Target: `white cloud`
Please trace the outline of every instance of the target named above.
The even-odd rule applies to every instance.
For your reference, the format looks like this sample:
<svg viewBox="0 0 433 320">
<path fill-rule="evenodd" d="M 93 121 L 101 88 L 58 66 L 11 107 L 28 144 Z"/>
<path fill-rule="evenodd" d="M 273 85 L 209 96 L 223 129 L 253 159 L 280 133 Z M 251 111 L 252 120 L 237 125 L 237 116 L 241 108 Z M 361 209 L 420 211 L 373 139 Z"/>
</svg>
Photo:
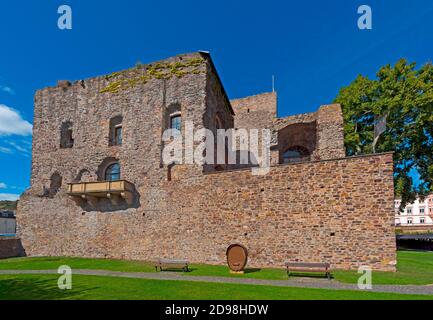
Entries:
<svg viewBox="0 0 433 320">
<path fill-rule="evenodd" d="M 5 142 L 14 148 L 20 153 L 23 155 L 30 156 L 31 154 L 31 145 L 25 144 L 24 145 L 22 140 L 22 145 L 17 144 L 16 142 L 11 141 L 7 141 Z"/>
<path fill-rule="evenodd" d="M 0 193 L 0 201 L 8 200 L 9 201 L 15 201 L 19 199 L 19 195 L 18 194 L 14 194 Z"/>
<path fill-rule="evenodd" d="M 27 121 L 22 118 L 19 112 L 5 105 L 0 104 L 0 135 L 14 135 L 27 136 L 32 134 L 32 125 Z"/>
<path fill-rule="evenodd" d="M 6 189 L 7 187 L 8 186 L 4 183 L 0 182 L 0 189 Z"/>
<path fill-rule="evenodd" d="M 13 154 L 13 150 L 10 148 L 0 146 L 0 153 L 11 154 Z"/>
<path fill-rule="evenodd" d="M 14 95 L 15 93 L 15 92 L 11 87 L 0 85 L 0 90 L 9 94 Z"/>
</svg>

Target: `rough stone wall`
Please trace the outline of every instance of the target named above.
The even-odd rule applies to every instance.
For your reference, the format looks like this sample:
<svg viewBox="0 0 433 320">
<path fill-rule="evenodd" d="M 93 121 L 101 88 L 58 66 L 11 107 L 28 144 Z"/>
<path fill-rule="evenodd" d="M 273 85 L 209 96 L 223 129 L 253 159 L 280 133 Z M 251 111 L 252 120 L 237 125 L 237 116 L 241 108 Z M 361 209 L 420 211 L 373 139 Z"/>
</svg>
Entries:
<svg viewBox="0 0 433 320">
<path fill-rule="evenodd" d="M 208 69 L 206 104 L 207 110 L 205 114 L 203 122 L 205 127 L 213 132 L 215 140 L 215 144 L 217 143 L 217 127 L 220 126 L 220 129 L 227 129 L 234 128 L 234 112 L 229 100 L 225 95 L 223 86 L 214 70 Z M 213 171 L 217 168 L 225 169 L 229 166 L 223 164 L 218 166 L 217 163 L 217 149 L 215 145 L 214 155 L 214 164 L 204 165 L 204 171 L 208 172 Z"/>
<path fill-rule="evenodd" d="M 235 127 L 248 129 L 263 128 L 271 129 L 275 135 L 275 144 L 272 149 L 271 153 L 272 163 L 277 164 L 282 162 L 283 153 L 292 147 L 300 146 L 306 149 L 310 152 L 312 160 L 322 160 L 345 157 L 344 136 L 344 125 L 341 108 L 339 104 L 321 106 L 317 112 L 297 115 L 281 118 L 277 118 L 277 97 L 276 93 L 265 93 L 259 95 L 233 100 L 232 99 L 231 103 L 236 114 L 235 119 Z"/>
<path fill-rule="evenodd" d="M 321 106 L 317 113 L 317 149 L 315 153 L 316 159 L 321 160 L 344 157 L 346 155 L 344 143 L 344 122 L 340 104 L 334 104 L 332 105 L 327 105 Z"/>
<path fill-rule="evenodd" d="M 110 212 L 91 211 L 85 213 L 61 191 L 54 199 L 40 198 L 26 194 L 20 201 L 19 216 L 24 247 L 29 255 L 104 257 L 128 259 L 152 260 L 158 257 L 186 258 L 195 263 L 225 264 L 225 249 L 232 243 L 243 243 L 250 251 L 249 267 L 283 267 L 285 261 L 330 262 L 335 268 L 355 269 L 361 265 L 366 265 L 378 270 L 395 271 L 395 241 L 394 226 L 392 153 L 371 156 L 277 166 L 271 168 L 271 172 L 264 176 L 252 176 L 250 170 L 227 171 L 187 177 L 172 181 L 163 181 L 158 185 L 153 185 L 145 178 L 141 191 L 143 198 L 151 196 L 161 204 L 157 208 L 147 201 L 143 201 L 140 207 Z"/>
<path fill-rule="evenodd" d="M 316 150 L 317 138 L 317 126 L 316 122 L 312 122 L 308 123 L 296 123 L 288 126 L 278 131 L 278 142 L 276 150 L 278 150 L 279 159 L 279 163 L 282 163 L 283 159 L 283 155 L 288 149 L 296 147 L 301 147 L 307 149 L 309 154 L 313 154 Z M 316 160 L 313 156 L 311 160 Z"/>
<path fill-rule="evenodd" d="M 354 268 L 361 264 L 384 270 L 395 269 L 389 263 L 395 260 L 392 159 L 390 154 L 273 167 L 267 176 L 254 176 L 247 170 L 204 173 L 201 165 L 176 165 L 169 180 L 168 169 L 161 161 L 163 144 L 160 139 L 167 124 L 167 114 L 174 110 L 181 110 L 183 129 L 186 121 L 193 121 L 196 129 L 206 127 L 213 129 L 215 114 L 219 115 L 225 128 L 238 125 L 212 63 L 205 57 L 205 63 L 190 68 L 180 77 L 160 78 L 159 70 L 146 67 L 73 83 L 61 82 L 59 86 L 38 91 L 35 98 L 35 109 L 31 187 L 20 199 L 17 214 L 18 232 L 28 255 L 104 257 L 149 260 L 159 257 L 186 258 L 193 262 L 225 264 L 225 250 L 232 242 L 242 242 L 251 252 L 250 266 L 282 267 L 285 260 L 314 261 L 328 261 L 338 268 Z M 321 159 L 344 157 L 341 148 L 342 141 L 329 141 L 319 138 L 338 139 L 340 115 L 337 107 L 324 108 L 317 113 L 292 117 L 284 120 L 275 119 L 276 97 L 273 93 L 245 99 L 251 107 L 244 124 L 256 126 L 253 106 L 266 106 L 263 127 L 296 123 L 317 121 L 317 146 L 324 155 Z M 74 201 L 67 196 L 67 183 L 101 180 L 101 173 L 113 159 L 119 160 L 122 170 L 121 178 L 134 184 L 136 190 L 135 203 L 114 205 L 107 199 L 101 199 L 96 207 Z M 123 142 L 120 147 L 109 144 L 110 119 L 122 115 Z M 59 148 L 62 123 L 72 123 L 73 148 Z M 200 53 L 169 58 L 161 63 L 181 64 L 190 59 L 203 58 Z M 150 69 L 156 76 L 152 79 L 141 81 Z"/>
<path fill-rule="evenodd" d="M 236 115 L 235 118 L 235 128 L 253 129 L 270 128 L 277 115 L 277 95 L 275 92 L 271 92 L 239 99 L 231 100 L 231 104 Z"/>
<path fill-rule="evenodd" d="M 277 134 L 278 143 L 275 148 L 278 152 L 278 158 L 281 163 L 283 153 L 289 148 L 293 146 L 300 146 L 305 148 L 310 151 L 312 160 L 324 160 L 345 157 L 344 134 L 344 125 L 341 107 L 339 104 L 321 106 L 317 112 L 298 115 L 275 119 L 272 128 Z"/>
<path fill-rule="evenodd" d="M 207 111 L 204 117 L 204 122 L 205 127 L 215 132 L 216 116 L 220 119 L 222 125 L 220 129 L 225 129 L 234 128 L 234 113 L 231 105 L 229 100 L 224 96 L 224 90 L 215 72 L 209 69 L 207 75 L 208 73 L 207 86 L 207 94 L 206 99 Z"/>
<path fill-rule="evenodd" d="M 10 258 L 15 257 L 20 257 L 25 255 L 20 239 L 18 238 L 12 237 L 14 238 L 6 237 L 0 237 L 0 259 Z"/>
<path fill-rule="evenodd" d="M 143 185 L 146 180 L 157 181 L 166 179 L 166 169 L 161 170 L 162 152 L 162 124 L 170 106 L 179 104 L 182 114 L 182 125 L 187 121 L 192 121 L 197 129 L 203 127 L 203 119 L 206 112 L 206 64 L 199 67 L 202 73 L 185 75 L 181 78 L 173 77 L 169 79 L 153 79 L 144 84 L 139 84 L 134 87 L 116 93 L 100 92 L 115 80 L 104 77 L 94 78 L 73 84 L 64 88 L 62 86 L 46 88 L 37 92 L 35 99 L 35 111 L 33 135 L 33 153 L 31 187 L 30 194 L 42 197 L 50 187 L 53 174 L 58 173 L 62 178 L 64 187 L 66 183 L 79 181 L 78 176 L 84 181 L 98 181 L 98 172 L 105 168 L 100 168 L 105 159 L 118 159 L 122 168 L 122 178 L 133 183 L 142 197 L 141 201 L 155 201 L 147 198 Z M 123 146 L 109 146 L 110 119 L 119 115 L 123 116 Z M 74 148 L 60 149 L 60 128 L 64 121 L 72 121 Z M 126 79 L 137 77 L 135 69 L 124 73 Z M 182 56 L 183 61 L 200 56 L 194 55 Z M 163 62 L 178 62 L 180 58 L 171 58 Z"/>
</svg>

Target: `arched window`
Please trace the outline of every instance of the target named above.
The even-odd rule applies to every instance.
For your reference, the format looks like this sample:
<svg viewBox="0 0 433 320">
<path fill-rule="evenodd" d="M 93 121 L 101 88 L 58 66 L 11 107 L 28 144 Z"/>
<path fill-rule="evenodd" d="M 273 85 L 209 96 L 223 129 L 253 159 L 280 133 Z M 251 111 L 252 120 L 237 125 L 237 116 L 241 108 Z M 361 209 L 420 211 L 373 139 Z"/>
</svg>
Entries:
<svg viewBox="0 0 433 320">
<path fill-rule="evenodd" d="M 292 147 L 287 150 L 283 155 L 283 163 L 288 163 L 299 162 L 308 161 L 310 160 L 310 156 L 309 152 L 306 148 L 298 146 L 294 147 Z"/>
<path fill-rule="evenodd" d="M 120 180 L 121 172 L 119 163 L 114 163 L 107 167 L 107 168 L 105 172 L 105 180 L 108 181 L 115 181 Z"/>
</svg>

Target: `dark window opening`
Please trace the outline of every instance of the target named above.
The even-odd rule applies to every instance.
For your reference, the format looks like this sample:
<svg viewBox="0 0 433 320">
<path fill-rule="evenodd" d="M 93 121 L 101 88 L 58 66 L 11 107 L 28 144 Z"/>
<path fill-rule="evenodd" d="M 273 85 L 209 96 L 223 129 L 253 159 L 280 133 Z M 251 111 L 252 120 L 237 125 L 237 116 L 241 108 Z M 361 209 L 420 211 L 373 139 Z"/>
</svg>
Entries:
<svg viewBox="0 0 433 320">
<path fill-rule="evenodd" d="M 176 130 L 181 131 L 181 115 L 174 115 L 170 117 L 170 128 L 173 129 L 178 129 Z"/>
<path fill-rule="evenodd" d="M 173 169 L 175 165 L 176 164 L 171 163 L 173 164 L 168 165 L 167 170 L 167 181 L 172 181 L 173 177 Z"/>
<path fill-rule="evenodd" d="M 114 145 L 121 145 L 122 143 L 122 126 L 116 126 L 114 130 Z"/>
<path fill-rule="evenodd" d="M 44 186 L 44 191 L 43 196 L 45 197 L 52 198 L 60 191 L 62 184 L 62 176 L 57 172 L 56 172 L 51 176 L 50 180 L 50 184 L 49 188 L 48 188 Z"/>
<path fill-rule="evenodd" d="M 72 122 L 69 121 L 67 122 L 62 123 L 61 129 L 60 148 L 72 148 L 74 144 L 73 133 L 73 126 Z"/>
<path fill-rule="evenodd" d="M 105 174 L 105 180 L 108 181 L 115 181 L 120 180 L 121 172 L 119 163 L 116 163 L 112 164 L 106 169 Z"/>
<path fill-rule="evenodd" d="M 121 116 L 117 116 L 110 119 L 110 123 L 109 144 L 111 146 L 122 145 L 122 125 L 123 117 Z"/>
<path fill-rule="evenodd" d="M 290 163 L 299 162 L 310 161 L 310 155 L 307 149 L 302 147 L 292 147 L 287 150 L 283 155 L 283 163 Z"/>
</svg>

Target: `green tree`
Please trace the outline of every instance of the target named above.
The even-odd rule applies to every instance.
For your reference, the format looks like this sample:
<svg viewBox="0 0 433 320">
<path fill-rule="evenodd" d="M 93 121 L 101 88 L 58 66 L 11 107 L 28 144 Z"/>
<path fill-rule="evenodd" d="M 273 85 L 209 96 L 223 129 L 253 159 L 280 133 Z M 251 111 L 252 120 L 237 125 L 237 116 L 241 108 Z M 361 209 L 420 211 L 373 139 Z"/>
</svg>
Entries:
<svg viewBox="0 0 433 320">
<path fill-rule="evenodd" d="M 377 73 L 376 79 L 372 80 L 360 75 L 348 86 L 340 90 L 335 102 L 342 105 L 345 124 L 345 143 L 348 155 L 367 154 L 373 152 L 374 128 L 375 119 L 387 115 L 387 125 L 386 130 L 380 137 L 376 146 L 376 152 L 394 151 L 394 171 L 395 195 L 402 197 L 402 207 L 407 203 L 413 202 L 417 195 L 424 196 L 433 190 L 433 70 L 433 66 L 430 62 L 417 69 L 415 63 L 409 63 L 402 58 L 395 66 L 387 65 L 381 68 Z M 416 186 L 410 174 L 413 169 L 418 170 L 421 180 L 420 184 Z"/>
</svg>

